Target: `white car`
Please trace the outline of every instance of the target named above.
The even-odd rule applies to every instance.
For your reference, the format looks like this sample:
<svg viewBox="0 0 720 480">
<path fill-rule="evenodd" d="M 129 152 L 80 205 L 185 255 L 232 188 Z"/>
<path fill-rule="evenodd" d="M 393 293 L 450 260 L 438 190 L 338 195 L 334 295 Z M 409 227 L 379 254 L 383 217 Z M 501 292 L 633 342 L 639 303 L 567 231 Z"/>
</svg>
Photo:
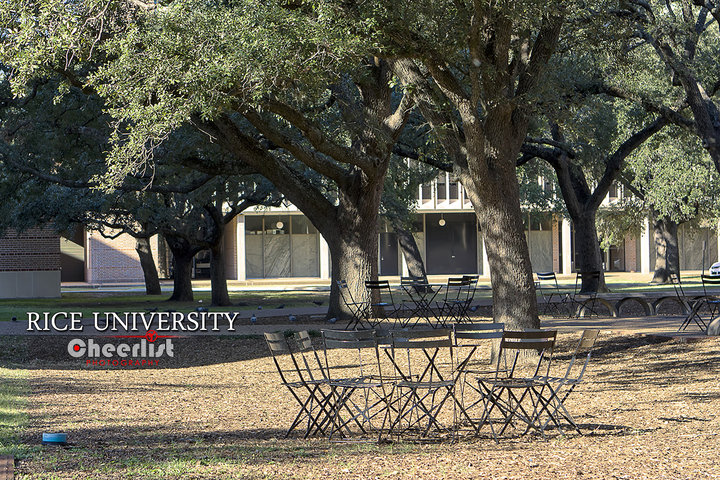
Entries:
<svg viewBox="0 0 720 480">
<path fill-rule="evenodd" d="M 716 262 L 710 267 L 709 271 L 710 275 L 720 275 L 720 262 Z"/>
</svg>

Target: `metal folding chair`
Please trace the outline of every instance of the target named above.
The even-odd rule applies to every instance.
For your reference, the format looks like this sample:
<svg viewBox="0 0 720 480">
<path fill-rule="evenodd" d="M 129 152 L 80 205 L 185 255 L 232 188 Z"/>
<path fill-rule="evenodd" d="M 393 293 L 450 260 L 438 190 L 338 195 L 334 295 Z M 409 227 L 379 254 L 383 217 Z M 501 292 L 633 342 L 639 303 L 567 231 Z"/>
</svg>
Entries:
<svg viewBox="0 0 720 480">
<path fill-rule="evenodd" d="M 570 310 L 569 316 L 578 318 L 582 315 L 589 312 L 590 316 L 595 315 L 600 316 L 596 308 L 598 291 L 597 290 L 601 275 L 600 271 L 577 272 L 574 291 L 569 300 Z M 587 280 L 597 287 L 592 291 L 582 291 L 582 284 Z"/>
<path fill-rule="evenodd" d="M 264 336 L 281 380 L 281 384 L 285 386 L 299 405 L 300 409 L 286 433 L 286 438 L 296 428 L 304 422 L 307 423 L 304 435 L 305 439 L 313 433 L 325 434 L 328 427 L 328 422 L 330 415 L 327 402 L 330 391 L 328 381 L 323 375 L 322 368 L 318 366 L 319 376 L 314 373 L 310 362 L 298 361 L 298 356 L 283 333 L 265 333 Z"/>
<path fill-rule="evenodd" d="M 409 300 L 407 308 L 409 312 L 401 327 L 416 326 L 423 320 L 431 327 L 435 327 L 433 320 L 437 318 L 436 313 L 438 309 L 433 308 L 433 303 L 440 290 L 440 289 L 427 284 L 425 280 L 418 277 L 401 277 L 401 286 L 408 296 Z"/>
<path fill-rule="evenodd" d="M 368 309 L 368 314 L 367 319 L 371 328 L 378 326 L 384 320 L 392 319 L 395 322 L 399 322 L 399 313 L 401 309 L 401 305 L 395 305 L 391 288 L 387 280 L 367 280 L 364 284 L 369 291 L 371 299 Z M 388 309 L 390 312 L 388 316 Z"/>
<path fill-rule="evenodd" d="M 359 327 L 363 328 L 368 316 L 369 303 L 362 301 L 356 301 L 353 296 L 345 280 L 339 280 L 337 283 L 341 298 L 350 313 L 351 317 L 345 328 L 348 329 L 355 329 Z"/>
<path fill-rule="evenodd" d="M 479 275 L 463 275 L 462 279 L 469 281 L 468 292 L 468 298 L 463 310 L 463 321 L 470 323 L 474 322 L 470 316 L 471 306 L 478 288 Z"/>
<path fill-rule="evenodd" d="M 549 384 L 547 380 L 557 331 L 532 330 L 523 332 L 505 331 L 501 340 L 495 375 L 490 379 L 478 378 L 481 389 L 487 393 L 484 398 L 485 414 L 478 426 L 478 431 L 485 423 L 489 425 L 494 439 L 498 442 L 498 437 L 504 433 L 508 426 L 514 425 L 516 421 L 524 423 L 526 427 L 523 435 L 533 428 L 544 435 L 544 425 L 541 421 L 542 412 L 552 415 L 546 391 Z M 500 416 L 497 422 L 492 416 L 496 410 Z M 495 423 L 501 423 L 501 428 L 496 432 Z M 536 360 L 531 359 L 536 355 Z"/>
<path fill-rule="evenodd" d="M 492 361 L 492 351 L 496 352 L 504 331 L 504 323 L 479 323 L 470 325 L 455 325 L 453 331 L 454 345 L 457 361 L 457 370 L 459 377 L 456 388 L 459 392 L 460 401 L 469 419 L 469 424 L 473 429 L 477 429 L 482 418 L 484 399 L 488 392 L 483 389 L 481 383 L 476 379 L 490 377 L 495 374 L 496 369 Z M 480 415 L 476 417 L 472 414 L 476 409 L 480 409 Z"/>
<path fill-rule="evenodd" d="M 445 295 L 442 302 L 438 302 L 439 312 L 438 318 L 440 324 L 445 328 L 450 321 L 456 323 L 462 323 L 470 320 L 467 314 L 472 299 L 472 295 L 474 288 L 469 278 L 461 277 L 451 278 L 448 279 L 445 289 Z"/>
<path fill-rule="evenodd" d="M 351 435 L 353 426 L 357 426 L 362 434 L 367 434 L 369 429 L 377 434 L 379 439 L 387 419 L 393 389 L 384 376 L 380 360 L 376 332 L 372 330 L 352 331 L 323 330 L 322 334 L 324 346 L 326 370 L 329 378 L 328 383 L 331 389 L 331 399 L 332 425 L 329 437 L 337 433 L 343 437 Z M 355 358 L 347 353 L 355 351 Z"/>
<path fill-rule="evenodd" d="M 406 312 L 406 316 L 401 323 L 401 327 L 406 327 L 412 320 L 414 318 L 416 319 L 415 324 L 417 324 L 420 318 L 424 317 L 425 313 L 422 309 L 422 305 L 415 301 L 414 293 L 425 293 L 425 289 L 429 288 L 422 277 L 405 276 L 401 277 L 400 284 L 410 298 L 408 302 L 403 301 L 401 309 Z"/>
<path fill-rule="evenodd" d="M 564 375 L 560 377 L 549 376 L 545 379 L 549 384 L 550 395 L 544 400 L 551 405 L 548 418 L 544 424 L 543 429 L 551 422 L 555 423 L 559 429 L 560 421 L 563 417 L 579 434 L 583 434 L 572 416 L 565 407 L 565 402 L 570 395 L 581 382 L 590 359 L 600 331 L 596 329 L 585 329 L 582 334 L 571 357 Z"/>
<path fill-rule="evenodd" d="M 567 303 L 569 296 L 568 292 L 564 292 L 560 289 L 555 272 L 536 272 L 538 289 L 541 295 L 543 308 L 541 315 L 551 314 L 553 317 L 557 316 L 561 317 L 568 316 L 567 307 Z"/>
<path fill-rule="evenodd" d="M 395 384 L 394 404 L 393 412 L 395 416 L 391 421 L 388 434 L 402 436 L 408 434 L 414 434 L 424 439 L 431 434 L 454 434 L 456 430 L 458 411 L 464 412 L 461 404 L 455 393 L 455 386 L 457 378 L 450 329 L 429 329 L 428 330 L 392 331 L 391 358 L 396 374 L 400 378 Z M 452 418 L 448 419 L 444 409 L 449 403 L 452 408 Z"/>
<path fill-rule="evenodd" d="M 714 287 L 717 288 L 720 286 L 720 276 L 702 274 L 701 277 L 703 288 L 703 296 L 696 299 L 689 313 L 684 320 L 677 331 L 684 331 L 692 322 L 704 332 L 707 332 L 708 324 L 717 316 L 720 311 L 720 298 L 717 293 L 710 290 Z"/>
<path fill-rule="evenodd" d="M 684 308 L 686 312 L 690 312 L 692 309 L 692 305 L 696 299 L 689 300 L 687 296 L 684 291 L 682 284 L 680 275 L 673 272 L 669 274 L 669 278 L 670 282 L 673 286 L 676 296 L 678 303 Z"/>
</svg>

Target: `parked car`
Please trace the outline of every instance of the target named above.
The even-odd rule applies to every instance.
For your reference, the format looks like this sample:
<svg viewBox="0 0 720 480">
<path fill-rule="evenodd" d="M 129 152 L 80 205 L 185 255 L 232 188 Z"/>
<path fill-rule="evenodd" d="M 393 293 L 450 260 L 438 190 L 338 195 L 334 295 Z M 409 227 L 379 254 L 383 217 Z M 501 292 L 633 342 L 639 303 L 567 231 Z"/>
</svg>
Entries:
<svg viewBox="0 0 720 480">
<path fill-rule="evenodd" d="M 710 275 L 720 275 L 720 262 L 716 262 L 710 267 L 709 271 Z"/>
</svg>

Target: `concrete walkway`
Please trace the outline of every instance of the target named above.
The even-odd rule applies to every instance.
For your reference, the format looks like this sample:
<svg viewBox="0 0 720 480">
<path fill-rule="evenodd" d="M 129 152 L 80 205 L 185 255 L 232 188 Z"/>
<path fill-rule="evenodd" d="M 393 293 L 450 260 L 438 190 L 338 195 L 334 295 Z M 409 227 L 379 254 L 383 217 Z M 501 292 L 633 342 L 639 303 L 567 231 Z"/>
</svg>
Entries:
<svg viewBox="0 0 720 480">
<path fill-rule="evenodd" d="M 334 324 L 324 321 L 327 307 L 304 307 L 285 309 L 268 309 L 237 312 L 233 331 L 229 330 L 227 323 L 219 317 L 218 330 L 212 332 L 212 321 L 207 322 L 208 331 L 190 332 L 171 332 L 180 335 L 260 335 L 264 332 L 295 330 L 319 330 L 325 328 L 344 328 L 345 322 Z M 683 320 L 683 316 L 650 316 L 648 317 L 558 319 L 546 317 L 542 319 L 542 327 L 564 331 L 576 331 L 588 328 L 596 328 L 617 334 L 648 334 L 669 336 L 680 339 L 687 337 L 705 337 L 698 329 L 690 329 L 686 332 L 676 333 Z M 61 332 L 29 332 L 27 319 L 21 318 L 16 322 L 6 321 L 0 322 L 0 335 L 57 335 L 80 336 L 101 336 L 131 334 L 142 334 L 146 331 L 138 319 L 139 329 L 132 331 L 120 327 L 116 330 L 97 331 L 93 319 L 82 319 L 81 324 L 83 328 L 82 332 L 73 331 Z M 302 323 L 288 321 L 291 314 L 303 319 Z M 254 313 L 258 322 L 251 325 L 249 319 Z M 156 321 L 150 326 L 162 334 Z M 278 323 L 278 318 L 287 318 L 286 322 Z M 235 312 L 216 312 L 220 315 Z M 104 325 L 104 319 L 101 319 L 100 326 Z M 273 319 L 271 324 L 269 318 Z"/>
</svg>

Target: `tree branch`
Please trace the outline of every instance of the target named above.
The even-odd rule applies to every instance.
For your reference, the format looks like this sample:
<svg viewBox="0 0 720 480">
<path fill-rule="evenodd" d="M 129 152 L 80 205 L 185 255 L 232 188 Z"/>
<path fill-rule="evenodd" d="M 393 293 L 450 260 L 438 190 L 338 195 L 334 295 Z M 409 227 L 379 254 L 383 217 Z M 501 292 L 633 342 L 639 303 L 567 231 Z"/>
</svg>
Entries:
<svg viewBox="0 0 720 480">
<path fill-rule="evenodd" d="M 666 126 L 670 122 L 664 117 L 659 117 L 641 130 L 636 132 L 623 142 L 613 154 L 608 157 L 605 170 L 594 191 L 589 202 L 590 206 L 599 207 L 608 192 L 610 187 L 621 169 L 625 159 L 636 149 L 652 136 Z"/>
<path fill-rule="evenodd" d="M 368 172 L 373 166 L 374 162 L 365 155 L 354 149 L 343 146 L 328 139 L 324 132 L 299 111 L 288 105 L 276 100 L 271 99 L 267 101 L 266 106 L 268 110 L 278 115 L 300 130 L 304 136 L 317 151 L 330 157 L 339 162 L 354 165 Z"/>
</svg>

